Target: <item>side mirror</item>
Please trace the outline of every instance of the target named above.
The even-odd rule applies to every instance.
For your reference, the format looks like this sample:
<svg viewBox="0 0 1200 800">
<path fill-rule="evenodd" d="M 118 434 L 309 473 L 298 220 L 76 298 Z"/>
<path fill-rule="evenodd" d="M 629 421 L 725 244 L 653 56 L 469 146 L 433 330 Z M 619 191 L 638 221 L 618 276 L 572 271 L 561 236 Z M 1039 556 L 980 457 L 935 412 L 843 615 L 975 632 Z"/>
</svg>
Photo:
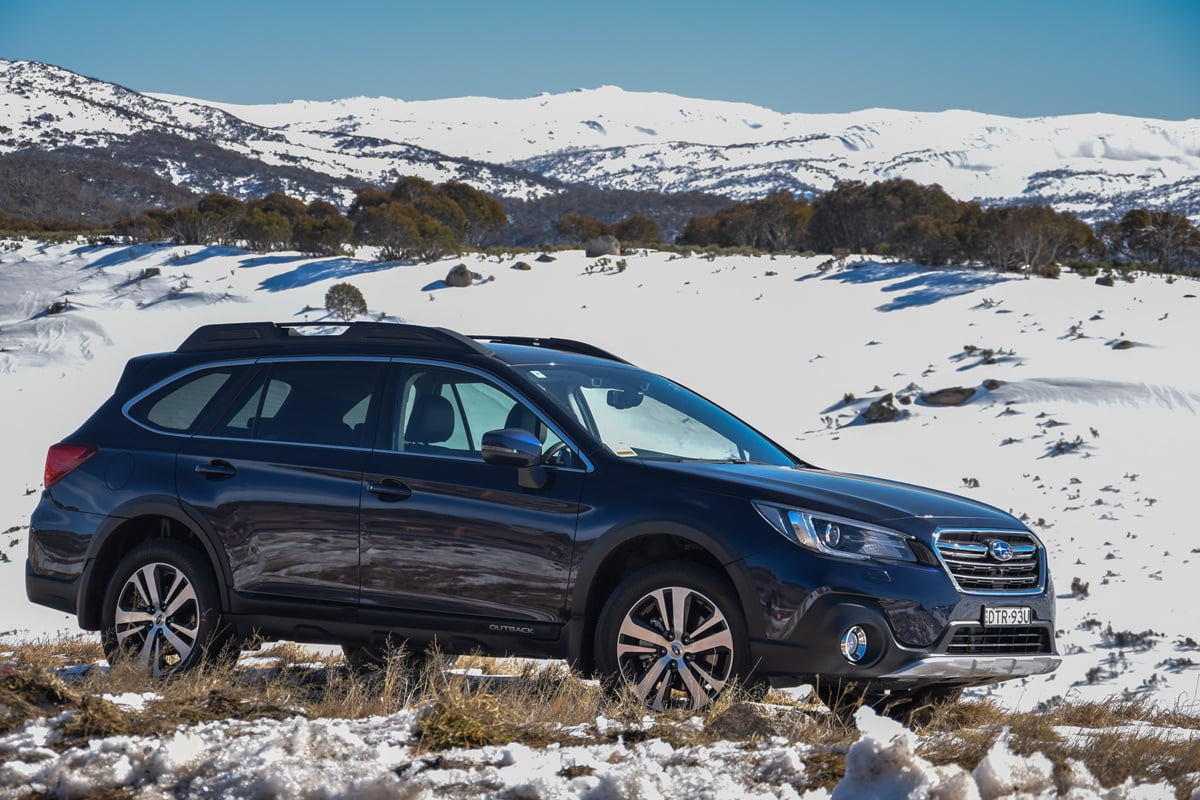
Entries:
<svg viewBox="0 0 1200 800">
<path fill-rule="evenodd" d="M 484 461 L 490 464 L 506 466 L 514 466 L 518 468 L 518 484 L 522 489 L 541 490 L 546 486 L 549 479 L 546 470 L 541 466 L 542 446 L 541 441 L 531 432 L 516 428 L 508 428 L 484 432 L 481 442 L 481 454 Z"/>
<path fill-rule="evenodd" d="M 491 464 L 524 468 L 538 465 L 541 459 L 542 444 L 531 432 L 516 428 L 508 428 L 484 432 L 481 443 L 481 454 L 484 461 Z"/>
</svg>

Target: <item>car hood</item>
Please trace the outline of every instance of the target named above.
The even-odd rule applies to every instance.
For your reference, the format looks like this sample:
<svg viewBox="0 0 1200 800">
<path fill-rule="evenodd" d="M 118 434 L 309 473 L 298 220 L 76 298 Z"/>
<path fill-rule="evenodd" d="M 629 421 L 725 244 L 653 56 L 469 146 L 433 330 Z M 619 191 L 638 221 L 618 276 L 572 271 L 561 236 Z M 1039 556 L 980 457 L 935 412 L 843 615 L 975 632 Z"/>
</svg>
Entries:
<svg viewBox="0 0 1200 800">
<path fill-rule="evenodd" d="M 996 508 L 957 495 L 886 479 L 807 468 L 753 464 L 698 462 L 644 462 L 650 465 L 707 484 L 710 490 L 743 495 L 748 499 L 769 501 L 878 524 L 891 523 L 892 527 L 914 533 L 945 527 L 965 526 L 1023 530 L 1022 525 L 1010 515 Z M 903 521 L 912 521 L 908 524 L 895 524 Z"/>
</svg>

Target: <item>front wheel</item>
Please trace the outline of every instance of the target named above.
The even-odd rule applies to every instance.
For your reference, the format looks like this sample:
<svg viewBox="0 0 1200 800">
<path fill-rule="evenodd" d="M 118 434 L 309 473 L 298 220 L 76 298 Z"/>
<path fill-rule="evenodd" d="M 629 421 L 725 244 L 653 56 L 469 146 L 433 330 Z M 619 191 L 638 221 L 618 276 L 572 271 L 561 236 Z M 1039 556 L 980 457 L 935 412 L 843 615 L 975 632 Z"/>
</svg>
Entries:
<svg viewBox="0 0 1200 800">
<path fill-rule="evenodd" d="M 223 651 L 228 637 L 222 622 L 216 584 L 207 561 L 194 550 L 177 542 L 158 540 L 139 545 L 121 560 L 107 588 L 102 610 L 102 642 L 109 663 L 133 662 L 155 677 L 182 672 L 197 666 L 208 656 Z"/>
<path fill-rule="evenodd" d="M 628 577 L 614 590 L 601 613 L 595 636 L 595 656 L 598 669 L 617 683 L 627 685 L 640 700 L 655 710 L 679 708 L 699 711 L 707 708 L 734 678 L 745 681 L 750 672 L 748 639 L 741 609 L 726 578 L 705 567 L 684 562 L 673 562 L 661 565 L 653 565 Z"/>
</svg>

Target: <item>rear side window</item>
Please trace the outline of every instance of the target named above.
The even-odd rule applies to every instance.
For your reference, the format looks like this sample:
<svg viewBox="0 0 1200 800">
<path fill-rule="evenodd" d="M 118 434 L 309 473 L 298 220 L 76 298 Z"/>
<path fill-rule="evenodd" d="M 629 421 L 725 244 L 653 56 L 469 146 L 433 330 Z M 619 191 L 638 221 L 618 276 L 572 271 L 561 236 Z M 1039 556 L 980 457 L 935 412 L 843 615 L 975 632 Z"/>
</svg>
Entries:
<svg viewBox="0 0 1200 800">
<path fill-rule="evenodd" d="M 375 407 L 380 366 L 377 362 L 333 361 L 277 362 L 254 379 L 210 433 L 215 436 L 350 447 L 367 447 L 371 437 L 369 427 Z"/>
<path fill-rule="evenodd" d="M 180 377 L 146 396 L 133 405 L 129 411 L 130 417 L 143 424 L 162 431 L 178 433 L 191 433 L 205 411 L 215 407 L 223 389 L 234 385 L 233 377 L 244 367 L 229 366 L 196 372 Z"/>
</svg>

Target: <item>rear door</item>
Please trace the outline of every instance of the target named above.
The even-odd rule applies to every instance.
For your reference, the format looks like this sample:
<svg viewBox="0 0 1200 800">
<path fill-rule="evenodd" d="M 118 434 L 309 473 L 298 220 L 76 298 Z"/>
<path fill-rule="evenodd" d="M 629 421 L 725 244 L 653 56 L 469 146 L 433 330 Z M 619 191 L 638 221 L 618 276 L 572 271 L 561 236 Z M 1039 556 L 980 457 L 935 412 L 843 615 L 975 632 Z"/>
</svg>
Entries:
<svg viewBox="0 0 1200 800">
<path fill-rule="evenodd" d="M 220 539 L 228 556 L 233 590 L 241 595 L 357 604 L 359 588 L 358 545 L 362 470 L 373 438 L 384 359 L 294 359 L 262 363 L 258 373 L 221 414 L 205 435 L 195 436 L 180 450 L 176 472 L 180 501 L 194 514 L 203 518 Z"/>
</svg>

